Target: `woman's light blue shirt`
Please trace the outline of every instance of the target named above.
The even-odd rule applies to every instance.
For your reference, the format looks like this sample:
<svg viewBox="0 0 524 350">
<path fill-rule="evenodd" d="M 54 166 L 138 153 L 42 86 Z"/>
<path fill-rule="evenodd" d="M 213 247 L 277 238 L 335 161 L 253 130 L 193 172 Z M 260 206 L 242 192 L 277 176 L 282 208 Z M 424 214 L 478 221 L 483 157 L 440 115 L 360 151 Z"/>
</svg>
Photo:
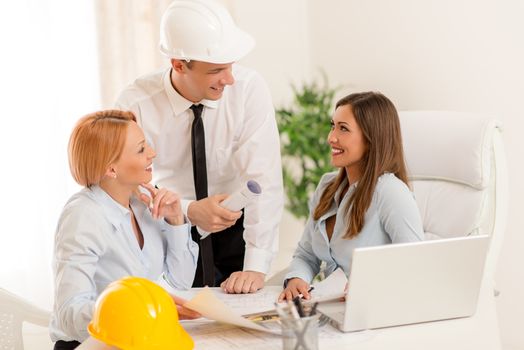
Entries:
<svg viewBox="0 0 524 350">
<path fill-rule="evenodd" d="M 55 240 L 53 267 L 55 279 L 55 303 L 50 328 L 52 341 L 63 340 L 68 341 L 72 340 L 83 341 L 88 337 L 87 326 L 92 316 L 95 300 L 108 284 L 124 276 L 137 276 L 157 281 L 163 274 L 176 289 L 187 289 L 191 287 L 196 269 L 198 254 L 198 245 L 191 240 L 190 223 L 172 227 L 162 219 L 154 220 L 149 209 L 139 200 L 133 197 L 130 204 L 144 238 L 143 249 L 139 245 L 131 225 L 130 211 L 115 201 L 97 185 L 83 190 L 72 196 L 64 208 L 58 223 Z"/>
<path fill-rule="evenodd" d="M 406 184 L 389 172 L 379 177 L 372 199 L 371 204 L 366 213 L 363 228 L 354 239 L 343 239 L 348 224 L 345 210 L 347 202 L 359 183 L 352 184 L 341 199 L 341 192 L 348 184 L 347 179 L 342 183 L 336 193 L 329 210 L 318 220 L 312 219 L 312 213 L 318 204 L 324 189 L 337 177 L 337 172 L 324 174 L 310 202 L 310 216 L 308 220 L 302 237 L 294 254 L 286 279 L 297 277 L 310 283 L 315 275 L 319 272 L 321 261 L 326 261 L 326 276 L 333 272 L 337 267 L 341 267 L 349 277 L 352 253 L 355 248 L 381 245 L 385 244 L 418 241 L 423 240 L 423 227 L 418 208 L 413 196 Z M 336 214 L 336 221 L 331 240 L 327 239 L 326 220 Z"/>
</svg>

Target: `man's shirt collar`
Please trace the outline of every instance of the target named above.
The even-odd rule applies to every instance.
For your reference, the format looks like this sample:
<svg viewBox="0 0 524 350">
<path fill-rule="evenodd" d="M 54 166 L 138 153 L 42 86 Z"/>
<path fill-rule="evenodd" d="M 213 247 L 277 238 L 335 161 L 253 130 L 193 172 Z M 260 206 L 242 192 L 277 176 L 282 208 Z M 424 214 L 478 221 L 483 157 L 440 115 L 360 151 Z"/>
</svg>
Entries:
<svg viewBox="0 0 524 350">
<path fill-rule="evenodd" d="M 164 75 L 163 81 L 165 90 L 170 104 L 175 116 L 178 116 L 186 111 L 194 104 L 202 104 L 206 107 L 215 109 L 218 105 L 218 101 L 209 100 L 205 99 L 197 103 L 194 103 L 188 100 L 177 92 L 173 86 L 171 80 L 171 69 L 168 69 Z"/>
</svg>

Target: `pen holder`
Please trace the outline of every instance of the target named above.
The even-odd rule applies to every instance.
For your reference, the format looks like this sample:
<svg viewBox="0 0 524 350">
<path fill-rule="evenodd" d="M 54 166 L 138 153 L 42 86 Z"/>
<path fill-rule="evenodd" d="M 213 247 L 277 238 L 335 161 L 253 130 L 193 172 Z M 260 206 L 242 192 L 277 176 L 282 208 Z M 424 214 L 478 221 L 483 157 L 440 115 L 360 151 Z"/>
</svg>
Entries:
<svg viewBox="0 0 524 350">
<path fill-rule="evenodd" d="M 319 315 L 315 315 L 313 316 L 305 317 L 297 319 L 281 319 L 283 346 L 283 350 L 318 350 L 318 329 Z"/>
</svg>

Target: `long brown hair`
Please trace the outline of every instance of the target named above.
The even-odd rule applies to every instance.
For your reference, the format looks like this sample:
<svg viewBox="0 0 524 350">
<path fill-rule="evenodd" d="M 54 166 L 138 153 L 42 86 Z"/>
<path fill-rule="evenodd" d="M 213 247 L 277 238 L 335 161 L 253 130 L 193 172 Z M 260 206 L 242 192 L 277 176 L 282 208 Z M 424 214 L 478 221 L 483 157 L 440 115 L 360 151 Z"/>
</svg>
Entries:
<svg viewBox="0 0 524 350">
<path fill-rule="evenodd" d="M 399 118 L 395 107 L 389 99 L 380 93 L 376 92 L 364 92 L 351 94 L 339 100 L 336 104 L 336 108 L 347 105 L 351 108 L 356 121 L 362 131 L 367 147 L 361 161 L 361 170 L 362 174 L 354 191 L 349 199 L 346 209 L 348 226 L 344 238 L 349 239 L 356 237 L 364 225 L 365 214 L 371 203 L 376 185 L 379 177 L 386 172 L 392 173 L 402 181 L 408 185 L 407 173 L 404 158 Z M 336 178 L 326 188 L 323 192 L 319 202 L 315 209 L 313 217 L 317 220 L 330 209 L 336 191 L 347 177 L 345 168 L 341 168 Z"/>
<path fill-rule="evenodd" d="M 89 187 L 98 184 L 103 177 L 110 164 L 118 160 L 122 152 L 125 143 L 127 128 L 130 122 L 136 122 L 136 118 L 132 112 L 116 110 L 105 110 L 86 115 L 78 121 L 70 137 L 68 149 L 69 165 L 71 173 L 76 182 L 83 186 Z"/>
</svg>

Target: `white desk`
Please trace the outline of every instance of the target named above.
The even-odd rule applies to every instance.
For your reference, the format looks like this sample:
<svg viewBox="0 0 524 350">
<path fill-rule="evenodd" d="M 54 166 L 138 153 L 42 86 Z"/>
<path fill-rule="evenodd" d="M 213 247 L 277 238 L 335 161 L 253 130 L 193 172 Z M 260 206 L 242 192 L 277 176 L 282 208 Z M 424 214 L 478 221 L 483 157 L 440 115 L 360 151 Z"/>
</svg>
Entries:
<svg viewBox="0 0 524 350">
<path fill-rule="evenodd" d="M 320 349 L 379 350 L 385 349 L 418 350 L 500 350 L 500 339 L 492 284 L 485 281 L 481 289 L 477 312 L 473 317 L 433 322 L 404 326 L 400 326 L 368 331 L 351 333 L 340 333 L 332 329 L 325 329 L 320 332 L 319 339 Z M 210 349 L 218 350 L 225 349 L 229 350 L 236 349 L 263 350 L 282 349 L 280 337 L 260 332 L 241 329 L 228 325 L 220 325 L 206 321 L 184 321 L 183 326 L 193 338 L 195 342 L 195 349 L 199 350 Z"/>
</svg>

